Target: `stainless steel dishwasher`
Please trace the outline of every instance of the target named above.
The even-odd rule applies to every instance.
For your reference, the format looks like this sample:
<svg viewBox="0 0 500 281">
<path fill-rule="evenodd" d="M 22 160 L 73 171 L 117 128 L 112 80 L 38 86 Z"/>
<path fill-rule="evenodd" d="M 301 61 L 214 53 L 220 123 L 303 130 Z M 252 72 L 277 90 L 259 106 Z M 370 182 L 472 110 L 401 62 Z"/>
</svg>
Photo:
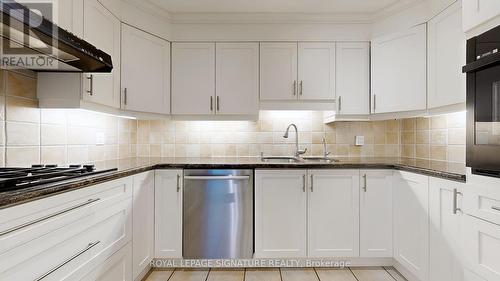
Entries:
<svg viewBox="0 0 500 281">
<path fill-rule="evenodd" d="M 194 169 L 185 169 L 184 174 L 183 215 L 183 257 L 189 259 L 252 258 L 254 250 L 253 231 L 254 222 L 253 218 L 254 190 L 253 170 L 232 170 L 214 169 L 210 170 Z"/>
</svg>

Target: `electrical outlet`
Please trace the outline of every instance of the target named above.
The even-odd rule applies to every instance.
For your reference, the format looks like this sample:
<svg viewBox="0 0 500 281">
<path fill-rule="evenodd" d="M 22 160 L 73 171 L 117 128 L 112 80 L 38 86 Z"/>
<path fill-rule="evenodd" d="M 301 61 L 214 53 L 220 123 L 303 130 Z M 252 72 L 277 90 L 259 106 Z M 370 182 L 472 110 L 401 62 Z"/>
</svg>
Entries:
<svg viewBox="0 0 500 281">
<path fill-rule="evenodd" d="M 355 139 L 355 145 L 358 146 L 363 146 L 365 141 L 365 137 L 363 136 L 356 136 Z"/>
</svg>

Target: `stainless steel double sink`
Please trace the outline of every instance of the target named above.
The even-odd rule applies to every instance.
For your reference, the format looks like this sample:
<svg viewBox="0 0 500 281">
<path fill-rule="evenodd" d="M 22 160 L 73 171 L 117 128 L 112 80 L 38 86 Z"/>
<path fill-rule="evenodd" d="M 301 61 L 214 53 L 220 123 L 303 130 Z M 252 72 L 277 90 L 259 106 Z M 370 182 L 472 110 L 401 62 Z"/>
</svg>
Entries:
<svg viewBox="0 0 500 281">
<path fill-rule="evenodd" d="M 289 156 L 263 156 L 262 158 L 261 156 L 261 161 L 266 162 L 291 163 L 330 163 L 339 162 L 339 160 L 330 157 L 314 156 L 299 157 Z"/>
</svg>

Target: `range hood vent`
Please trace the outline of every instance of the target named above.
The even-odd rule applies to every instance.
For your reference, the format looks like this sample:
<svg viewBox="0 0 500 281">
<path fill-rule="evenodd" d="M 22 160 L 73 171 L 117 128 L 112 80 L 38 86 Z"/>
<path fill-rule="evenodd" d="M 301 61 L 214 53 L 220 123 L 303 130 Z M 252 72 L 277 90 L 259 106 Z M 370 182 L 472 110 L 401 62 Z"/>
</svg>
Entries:
<svg viewBox="0 0 500 281">
<path fill-rule="evenodd" d="M 111 56 L 95 47 L 91 44 L 69 32 L 59 27 L 55 24 L 21 4 L 13 1 L 0 0 L 0 53 L 0 68 L 22 68 L 40 72 L 98 72 L 107 73 L 113 69 Z"/>
</svg>

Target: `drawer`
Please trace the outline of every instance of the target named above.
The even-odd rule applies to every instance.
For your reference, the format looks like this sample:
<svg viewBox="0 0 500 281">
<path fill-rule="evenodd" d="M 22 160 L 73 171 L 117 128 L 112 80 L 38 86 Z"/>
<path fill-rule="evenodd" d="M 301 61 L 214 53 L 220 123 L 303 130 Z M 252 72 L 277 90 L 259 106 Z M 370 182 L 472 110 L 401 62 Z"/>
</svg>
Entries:
<svg viewBox="0 0 500 281">
<path fill-rule="evenodd" d="M 132 193 L 132 188 L 131 177 L 118 180 L 112 181 L 82 189 L 38 200 L 28 203 L 6 209 L 0 210 L 0 254 L 1 254 L 44 235 L 60 230 L 69 224 L 87 219 L 100 210 L 106 208 L 110 205 L 131 197 Z"/>
<path fill-rule="evenodd" d="M 130 207 L 133 199 L 129 198 L 107 207 L 68 225 L 62 227 L 58 230 L 44 235 L 0 255 L 0 280 L 39 280 L 42 276 L 44 280 L 71 280 L 66 278 L 82 268 L 87 267 L 92 263 L 101 262 L 131 241 L 131 220 Z"/>
<path fill-rule="evenodd" d="M 464 252 L 464 256 L 466 260 L 466 267 L 479 276 L 487 280 L 500 280 L 500 226 L 485 221 L 465 214 L 463 224 L 462 233 Z"/>
<path fill-rule="evenodd" d="M 500 189 L 498 185 L 487 185 L 467 184 L 466 188 L 464 188 L 463 195 L 463 210 L 466 214 L 500 225 Z"/>
<path fill-rule="evenodd" d="M 84 281 L 118 280 L 123 281 L 132 281 L 132 243 L 128 243 L 128 244 L 103 262 L 99 262 L 97 266 L 85 271 L 79 271 L 65 279 L 69 281 L 79 280 Z"/>
</svg>

